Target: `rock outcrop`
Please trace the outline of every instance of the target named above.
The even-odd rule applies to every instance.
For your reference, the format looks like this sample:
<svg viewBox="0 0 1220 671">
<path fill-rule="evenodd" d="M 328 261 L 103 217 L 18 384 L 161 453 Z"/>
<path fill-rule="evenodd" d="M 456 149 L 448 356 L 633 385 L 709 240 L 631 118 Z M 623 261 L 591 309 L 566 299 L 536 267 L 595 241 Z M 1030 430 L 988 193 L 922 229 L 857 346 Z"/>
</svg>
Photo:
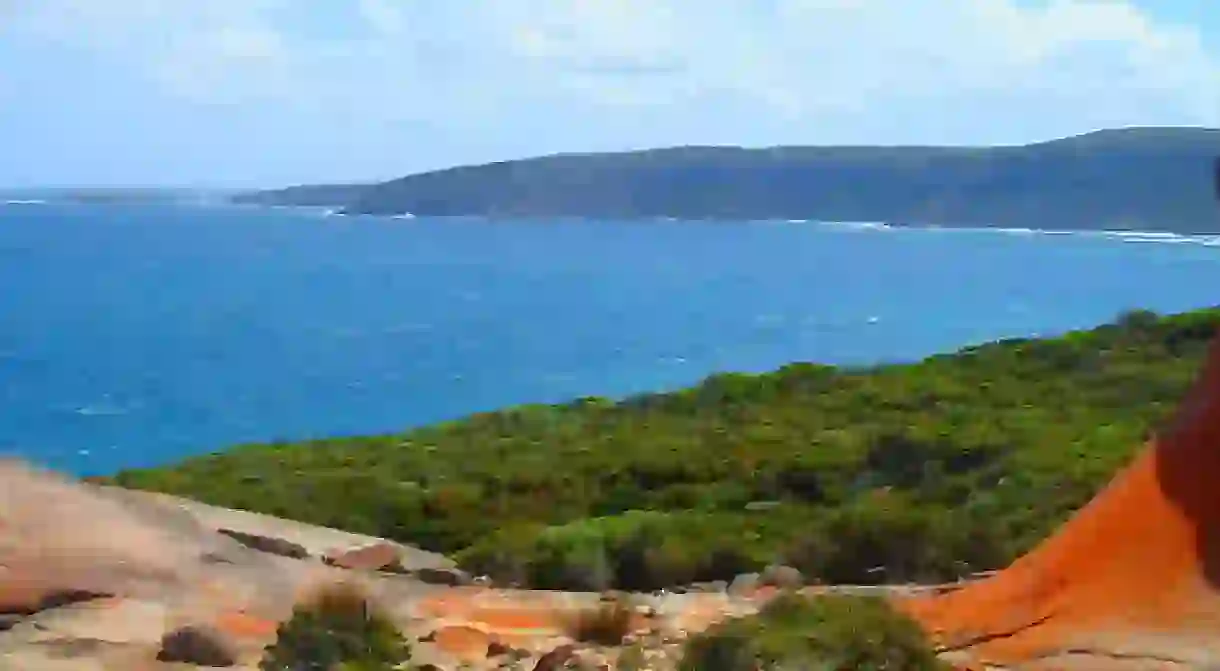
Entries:
<svg viewBox="0 0 1220 671">
<path fill-rule="evenodd" d="M 993 577 L 941 596 L 899 601 L 945 648 L 987 664 L 1028 668 L 1215 668 L 1220 662 L 1220 486 L 1215 481 L 1220 471 L 1220 342 L 1215 341 L 1204 368 L 1173 422 L 1145 448 L 1135 461 L 1047 541 Z"/>
<path fill-rule="evenodd" d="M 447 558 L 381 541 L 239 511 L 230 511 L 160 495 L 87 485 L 14 461 L 1 461 L 0 466 L 0 667 L 35 670 L 63 668 L 159 668 L 157 658 L 220 666 L 221 661 L 252 665 L 305 588 L 350 573 L 315 560 L 329 548 L 350 549 L 376 540 L 391 548 L 396 561 L 422 568 L 449 570 L 453 564 Z M 415 583 L 385 589 L 407 602 Z"/>
</svg>

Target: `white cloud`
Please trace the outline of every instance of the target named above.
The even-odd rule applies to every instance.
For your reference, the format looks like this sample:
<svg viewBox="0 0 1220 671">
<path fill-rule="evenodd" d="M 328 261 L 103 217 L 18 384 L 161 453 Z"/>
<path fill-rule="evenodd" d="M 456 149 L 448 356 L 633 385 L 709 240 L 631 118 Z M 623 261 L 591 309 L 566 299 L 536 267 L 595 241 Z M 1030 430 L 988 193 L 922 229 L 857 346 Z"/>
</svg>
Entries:
<svg viewBox="0 0 1220 671">
<path fill-rule="evenodd" d="M 154 80 L 167 92 L 197 102 L 270 104 L 302 114 L 387 121 L 409 119 L 452 127 L 486 125 L 488 119 L 544 113 L 595 125 L 597 114 L 648 113 L 658 129 L 679 128 L 730 109 L 749 112 L 742 126 L 796 134 L 791 140 L 866 140 L 881 129 L 934 141 L 951 132 L 944 118 L 962 114 L 995 115 L 995 125 L 1015 125 L 1030 114 L 1077 127 L 1134 123 L 1219 123 L 1220 68 L 1191 29 L 1159 24 L 1130 2 L 1052 0 L 1036 5 L 1007 0 L 503 0 L 480 2 L 445 0 L 310 0 L 0 0 L 16 16 L 10 27 L 25 37 L 72 44 Z M 312 31 L 298 31 L 303 16 L 317 24 Z M 330 25 L 356 25 L 358 30 L 325 30 Z"/>
</svg>

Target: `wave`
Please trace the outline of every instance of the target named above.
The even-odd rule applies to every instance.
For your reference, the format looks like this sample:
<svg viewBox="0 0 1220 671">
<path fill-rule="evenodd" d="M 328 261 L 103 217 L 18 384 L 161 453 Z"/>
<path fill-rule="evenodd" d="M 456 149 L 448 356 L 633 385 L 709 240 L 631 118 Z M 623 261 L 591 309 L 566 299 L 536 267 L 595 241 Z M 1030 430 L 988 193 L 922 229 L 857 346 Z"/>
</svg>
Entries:
<svg viewBox="0 0 1220 671">
<path fill-rule="evenodd" d="M 101 404 L 87 405 L 74 409 L 75 414 L 82 416 L 93 417 L 120 416 L 128 414 L 130 410 L 114 405 Z"/>
<path fill-rule="evenodd" d="M 863 231 L 880 231 L 893 230 L 896 228 L 915 228 L 917 227 L 899 226 L 896 227 L 884 222 L 857 221 L 857 222 L 846 221 L 844 222 L 815 222 L 820 225 L 850 230 Z"/>
<path fill-rule="evenodd" d="M 1124 230 L 1062 230 L 1013 227 L 969 227 L 926 225 L 894 225 L 882 222 L 811 222 L 818 226 L 856 231 L 886 231 L 895 232 L 910 231 L 967 234 L 987 234 L 1026 237 L 1051 236 L 1062 236 L 1109 239 L 1129 243 L 1160 244 L 1186 244 L 1213 247 L 1220 247 L 1220 234 L 1185 234 L 1162 231 Z"/>
<path fill-rule="evenodd" d="M 1079 230 L 1043 229 L 1028 227 L 1001 227 L 895 223 L 883 221 L 824 221 L 808 219 L 791 218 L 787 219 L 761 219 L 744 222 L 751 224 L 806 225 L 856 232 L 934 232 L 942 234 L 986 234 L 1033 238 L 1045 236 L 1064 236 L 1086 238 L 1105 238 L 1133 244 L 1169 244 L 1220 247 L 1220 234 L 1187 234 L 1148 230 L 1113 229 Z M 338 207 L 282 205 L 277 204 L 253 207 L 278 210 L 294 210 L 326 218 L 353 218 Z M 427 217 L 433 220 L 458 221 L 479 221 L 489 219 L 481 214 Z M 378 219 L 410 220 L 419 218 L 409 211 L 392 215 L 369 215 Z M 658 216 L 651 219 L 656 222 L 675 223 L 689 221 L 671 216 Z M 9 204 L 42 204 L 44 201 L 26 200 L 0 201 Z M 572 216 L 571 220 L 582 220 Z"/>
<path fill-rule="evenodd" d="M 47 204 L 47 201 L 39 199 L 8 199 L 3 201 L 3 205 L 43 205 Z"/>
<path fill-rule="evenodd" d="M 109 394 L 104 394 L 98 401 L 71 408 L 74 414 L 85 417 L 111 417 L 127 415 L 137 408 L 139 404 L 120 404 L 114 401 Z"/>
</svg>

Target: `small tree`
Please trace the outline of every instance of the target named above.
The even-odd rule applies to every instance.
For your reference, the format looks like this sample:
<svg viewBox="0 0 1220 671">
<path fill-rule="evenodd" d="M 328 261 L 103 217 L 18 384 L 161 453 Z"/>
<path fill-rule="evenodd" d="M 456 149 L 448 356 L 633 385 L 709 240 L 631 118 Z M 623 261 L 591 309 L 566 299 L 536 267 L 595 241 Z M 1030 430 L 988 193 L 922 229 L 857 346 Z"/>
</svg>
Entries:
<svg viewBox="0 0 1220 671">
<path fill-rule="evenodd" d="M 373 605 L 363 591 L 351 584 L 341 583 L 327 586 L 295 607 L 291 618 L 278 628 L 276 642 L 266 649 L 259 666 L 260 671 L 389 671 L 410 658 L 410 647 L 393 621 Z"/>
</svg>

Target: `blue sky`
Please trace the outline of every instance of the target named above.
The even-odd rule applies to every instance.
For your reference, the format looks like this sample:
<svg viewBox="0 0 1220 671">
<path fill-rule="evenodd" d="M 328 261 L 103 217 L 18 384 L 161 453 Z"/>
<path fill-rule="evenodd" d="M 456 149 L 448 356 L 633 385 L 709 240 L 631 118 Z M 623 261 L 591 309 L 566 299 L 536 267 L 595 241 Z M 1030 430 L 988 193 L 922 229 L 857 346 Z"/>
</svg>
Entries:
<svg viewBox="0 0 1220 671">
<path fill-rule="evenodd" d="M 1207 0 L 0 0 L 0 186 L 173 184 L 245 187 L 387 178 L 438 167 L 551 153 L 695 144 L 1017 143 L 1127 125 L 1220 125 L 1220 12 Z"/>
</svg>

